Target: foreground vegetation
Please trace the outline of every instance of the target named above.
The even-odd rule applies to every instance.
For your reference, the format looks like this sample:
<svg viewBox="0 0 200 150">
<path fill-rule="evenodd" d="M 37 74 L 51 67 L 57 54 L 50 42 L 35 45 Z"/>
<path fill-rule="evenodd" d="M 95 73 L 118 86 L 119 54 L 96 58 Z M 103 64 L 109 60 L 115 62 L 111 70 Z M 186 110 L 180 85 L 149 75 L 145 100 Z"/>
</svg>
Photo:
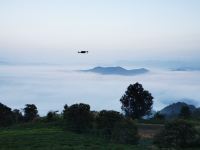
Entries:
<svg viewBox="0 0 200 150">
<path fill-rule="evenodd" d="M 123 144 L 117 144 L 95 135 L 87 133 L 88 134 L 77 134 L 69 131 L 63 130 L 63 128 L 57 125 L 50 123 L 25 123 L 27 124 L 23 124 L 6 128 L 1 128 L 0 131 L 0 150 L 55 150 L 86 150 L 95 150 L 93 149 L 100 150 L 138 150 L 147 149 L 148 146 L 143 144 L 139 146 L 135 145 Z"/>
<path fill-rule="evenodd" d="M 49 149 L 51 150 L 74 149 L 116 149 L 123 150 L 130 149 L 134 150 L 141 149 L 147 150 L 148 149 L 152 150 L 163 149 L 187 149 L 192 148 L 193 150 L 200 147 L 200 134 L 199 121 L 192 119 L 190 109 L 187 107 L 183 107 L 178 118 L 171 120 L 166 120 L 164 116 L 158 112 L 152 118 L 146 119 L 142 119 L 143 116 L 149 114 L 151 110 L 153 102 L 153 98 L 149 92 L 144 90 L 141 84 L 137 83 L 133 85 L 130 85 L 125 93 L 120 100 L 122 104 L 122 108 L 124 114 L 111 110 L 103 110 L 99 112 L 91 111 L 90 109 L 90 105 L 81 103 L 79 104 L 74 104 L 70 106 L 66 105 L 64 106 L 64 110 L 60 113 L 53 111 L 48 112 L 46 116 L 42 117 L 39 117 L 37 107 L 33 104 L 26 104 L 23 111 L 17 110 L 13 110 L 5 105 L 0 103 L 0 150 L 41 150 Z"/>
<path fill-rule="evenodd" d="M 153 133 L 158 131 L 157 130 L 158 125 L 146 125 L 142 124 L 140 128 L 143 132 L 147 131 L 146 134 L 150 136 L 141 138 L 138 145 L 124 144 L 118 144 L 114 142 L 109 141 L 106 139 L 90 133 L 79 134 L 69 131 L 65 130 L 59 125 L 55 123 L 45 123 L 38 122 L 34 123 L 26 123 L 5 128 L 0 128 L 0 150 L 95 150 L 151 150 L 160 150 L 152 145 L 152 139 L 148 131 L 148 127 Z M 199 148 L 188 148 L 187 150 L 199 150 Z"/>
</svg>

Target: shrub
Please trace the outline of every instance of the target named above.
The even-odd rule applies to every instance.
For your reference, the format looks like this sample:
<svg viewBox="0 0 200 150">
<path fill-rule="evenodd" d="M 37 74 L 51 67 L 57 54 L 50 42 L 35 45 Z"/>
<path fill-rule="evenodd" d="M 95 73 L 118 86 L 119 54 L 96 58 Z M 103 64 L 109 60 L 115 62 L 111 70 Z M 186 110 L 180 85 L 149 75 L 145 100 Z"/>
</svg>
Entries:
<svg viewBox="0 0 200 150">
<path fill-rule="evenodd" d="M 199 134 L 192 124 L 184 120 L 176 120 L 166 124 L 163 130 L 154 137 L 154 142 L 158 147 L 165 148 L 181 148 L 194 147 L 199 145 L 200 147 L 199 139 L 200 141 Z"/>
<path fill-rule="evenodd" d="M 72 105 L 69 107 L 66 105 L 65 104 L 64 111 L 64 119 L 66 123 L 67 129 L 71 130 L 72 131 L 79 132 L 77 133 L 85 132 L 92 127 L 92 119 L 93 121 L 92 115 L 90 111 L 90 106 L 86 104 L 80 103 L 81 104 L 76 104 Z"/>
<path fill-rule="evenodd" d="M 35 117 L 38 117 L 38 112 L 37 107 L 33 104 L 26 104 L 26 107 L 24 109 L 24 117 L 25 121 L 29 122 L 27 121 L 32 121 L 37 118 Z"/>
<path fill-rule="evenodd" d="M 59 115 L 56 113 L 59 111 L 49 111 L 47 114 L 46 118 L 48 122 L 50 122 L 55 121 L 59 119 Z"/>
<path fill-rule="evenodd" d="M 0 104 L 0 124 L 1 128 L 3 125 L 3 127 L 8 126 L 15 122 L 15 119 L 13 114 L 11 108 L 10 108 L 5 105 L 1 103 Z"/>
<path fill-rule="evenodd" d="M 24 118 L 21 111 L 17 109 L 15 109 L 11 112 L 13 112 L 14 118 L 16 123 L 19 123 L 24 121 Z"/>
<path fill-rule="evenodd" d="M 139 140 L 138 130 L 136 125 L 135 124 L 133 120 L 129 119 L 124 119 L 118 123 L 117 122 L 113 130 L 112 136 L 112 140 L 118 143 L 125 144 L 137 144 Z"/>
<path fill-rule="evenodd" d="M 192 117 L 195 119 L 200 120 L 200 108 L 198 108 L 192 113 Z"/>
<path fill-rule="evenodd" d="M 104 110 L 100 112 L 96 118 L 97 128 L 97 129 L 101 130 L 101 132 L 104 136 L 109 137 L 111 136 L 113 128 L 114 128 L 115 124 L 121 120 L 122 120 L 123 116 L 118 112 L 114 111 L 108 111 Z"/>
<path fill-rule="evenodd" d="M 191 111 L 189 107 L 190 106 L 182 106 L 179 116 L 180 118 L 187 119 L 191 117 Z"/>
</svg>

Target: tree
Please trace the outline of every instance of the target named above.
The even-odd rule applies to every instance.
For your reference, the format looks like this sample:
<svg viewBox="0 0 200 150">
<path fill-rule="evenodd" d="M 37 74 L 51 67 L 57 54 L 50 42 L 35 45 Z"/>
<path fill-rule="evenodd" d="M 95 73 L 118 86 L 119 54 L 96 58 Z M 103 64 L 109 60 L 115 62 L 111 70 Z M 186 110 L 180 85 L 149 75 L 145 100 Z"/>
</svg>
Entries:
<svg viewBox="0 0 200 150">
<path fill-rule="evenodd" d="M 122 107 L 121 107 L 124 112 L 126 117 L 129 117 L 134 119 L 138 119 L 144 116 L 149 114 L 151 111 L 153 103 L 153 98 L 151 94 L 147 91 L 143 89 L 142 85 L 138 83 L 134 83 L 136 84 L 131 84 L 127 89 L 127 90 L 120 100 L 121 104 L 122 102 Z"/>
<path fill-rule="evenodd" d="M 182 106 L 179 116 L 180 118 L 187 119 L 191 117 L 191 112 L 189 107 L 187 106 Z"/>
<path fill-rule="evenodd" d="M 110 111 L 102 110 L 98 115 L 96 119 L 97 127 L 97 128 L 101 130 L 101 134 L 102 134 L 107 137 L 110 137 L 112 133 L 113 127 L 114 129 L 115 124 L 121 120 L 122 120 L 123 116 L 118 112 L 114 111 Z"/>
<path fill-rule="evenodd" d="M 22 122 L 24 119 L 21 111 L 17 109 L 15 109 L 12 111 L 15 119 L 16 124 L 17 123 Z"/>
<path fill-rule="evenodd" d="M 11 108 L 10 108 L 5 105 L 1 103 L 0 104 L 0 126 L 8 126 L 12 124 L 13 122 L 14 124 L 14 116 L 12 112 Z"/>
<path fill-rule="evenodd" d="M 38 112 L 37 107 L 33 104 L 26 104 L 26 107 L 24 109 L 24 115 L 25 121 L 32 121 L 38 116 Z"/>
<path fill-rule="evenodd" d="M 57 111 L 49 111 L 47 114 L 46 118 L 48 122 L 56 121 L 59 117 L 57 113 L 59 112 Z"/>
<path fill-rule="evenodd" d="M 67 129 L 80 133 L 85 132 L 92 127 L 92 119 L 93 121 L 92 115 L 90 111 L 90 106 L 86 104 L 80 103 L 81 104 L 77 104 L 71 105 L 69 108 L 66 104 L 65 107 L 63 108 L 65 108 L 63 112 L 64 112 L 64 119 L 66 123 L 67 127 Z"/>
<path fill-rule="evenodd" d="M 165 125 L 164 129 L 161 130 L 160 133 L 157 134 L 154 139 L 154 144 L 161 148 L 173 148 L 177 149 L 181 148 L 181 149 L 185 148 L 198 147 L 200 146 L 200 135 L 194 126 L 190 123 L 184 120 L 176 120 L 171 122 L 170 122 Z"/>
</svg>

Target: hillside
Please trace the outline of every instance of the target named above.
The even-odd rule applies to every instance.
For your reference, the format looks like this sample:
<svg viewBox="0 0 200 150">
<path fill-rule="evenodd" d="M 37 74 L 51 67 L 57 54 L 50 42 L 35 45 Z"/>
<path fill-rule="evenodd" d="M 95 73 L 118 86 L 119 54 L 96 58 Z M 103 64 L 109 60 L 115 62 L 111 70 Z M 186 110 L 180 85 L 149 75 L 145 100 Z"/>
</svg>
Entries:
<svg viewBox="0 0 200 150">
<path fill-rule="evenodd" d="M 200 68 L 198 67 L 178 67 L 180 68 L 175 68 L 171 70 L 173 71 L 200 71 Z"/>
<path fill-rule="evenodd" d="M 195 106 L 186 104 L 187 103 L 181 102 L 176 102 L 178 103 L 174 103 L 168 106 L 167 106 L 160 111 L 160 114 L 162 114 L 166 116 L 166 118 L 173 118 L 177 116 L 178 116 L 178 115 L 180 112 L 182 107 L 184 106 L 188 106 L 190 108 L 191 112 L 194 112 L 196 108 Z"/>
<path fill-rule="evenodd" d="M 138 124 L 139 130 L 139 134 L 141 137 L 140 144 L 138 145 L 119 144 L 113 143 L 106 139 L 93 134 L 78 134 L 64 130 L 63 128 L 56 125 L 44 123 L 29 123 L 6 128 L 0 128 L 0 150 L 95 150 L 151 150 L 159 150 L 152 145 L 152 138 L 159 130 L 163 128 L 163 125 L 155 124 Z M 194 148 L 192 150 L 199 150 Z M 188 150 L 192 149 L 185 149 Z"/>
<path fill-rule="evenodd" d="M 146 150 L 148 146 L 136 146 L 132 145 L 118 144 L 110 142 L 107 140 L 94 135 L 86 134 L 77 134 L 67 131 L 63 130 L 62 128 L 50 125 L 44 124 L 30 124 L 22 126 L 14 127 L 6 129 L 1 129 L 0 127 L 0 150 L 95 150 L 93 149 L 100 150 Z"/>
<path fill-rule="evenodd" d="M 129 76 L 143 74 L 148 72 L 150 71 L 144 68 L 134 69 L 128 70 L 121 67 L 95 67 L 95 68 L 87 70 L 81 70 L 79 71 L 85 72 L 89 72 L 96 73 L 104 75 L 120 75 Z"/>
</svg>

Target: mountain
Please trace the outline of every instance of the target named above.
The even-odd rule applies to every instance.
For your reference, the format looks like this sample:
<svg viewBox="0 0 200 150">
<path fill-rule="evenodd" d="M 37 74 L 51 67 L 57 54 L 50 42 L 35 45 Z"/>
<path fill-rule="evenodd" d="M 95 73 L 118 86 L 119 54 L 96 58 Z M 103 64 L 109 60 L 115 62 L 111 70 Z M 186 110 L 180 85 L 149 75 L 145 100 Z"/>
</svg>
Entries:
<svg viewBox="0 0 200 150">
<path fill-rule="evenodd" d="M 173 71 L 200 71 L 200 68 L 196 67 L 181 67 L 177 68 L 171 70 Z"/>
<path fill-rule="evenodd" d="M 162 114 L 166 116 L 166 118 L 173 118 L 178 116 L 180 112 L 182 107 L 184 106 L 188 106 L 189 107 L 191 112 L 194 112 L 196 109 L 197 108 L 193 105 L 189 105 L 183 102 L 176 102 L 178 103 L 174 103 L 164 108 L 160 111 L 160 114 Z"/>
<path fill-rule="evenodd" d="M 121 67 L 95 67 L 95 68 L 87 70 L 81 70 L 79 71 L 85 72 L 89 72 L 96 73 L 104 75 L 120 75 L 129 76 L 143 74 L 148 72 L 150 71 L 144 68 L 143 68 L 128 70 Z"/>
</svg>

